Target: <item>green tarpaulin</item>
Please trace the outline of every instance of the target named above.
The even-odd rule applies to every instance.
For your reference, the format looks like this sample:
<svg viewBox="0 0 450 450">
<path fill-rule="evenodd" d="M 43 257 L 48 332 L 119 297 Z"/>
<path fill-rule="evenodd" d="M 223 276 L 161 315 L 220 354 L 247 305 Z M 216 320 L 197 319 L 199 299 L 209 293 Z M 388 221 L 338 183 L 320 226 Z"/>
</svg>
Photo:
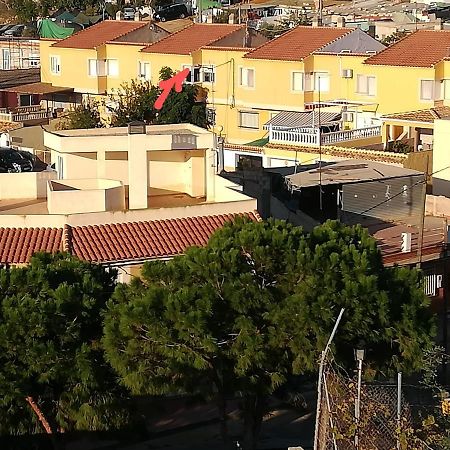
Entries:
<svg viewBox="0 0 450 450">
<path fill-rule="evenodd" d="M 63 39 L 73 34 L 74 30 L 73 28 L 64 28 L 59 26 L 52 21 L 48 19 L 42 19 L 38 25 L 38 31 L 41 38 Z"/>
</svg>

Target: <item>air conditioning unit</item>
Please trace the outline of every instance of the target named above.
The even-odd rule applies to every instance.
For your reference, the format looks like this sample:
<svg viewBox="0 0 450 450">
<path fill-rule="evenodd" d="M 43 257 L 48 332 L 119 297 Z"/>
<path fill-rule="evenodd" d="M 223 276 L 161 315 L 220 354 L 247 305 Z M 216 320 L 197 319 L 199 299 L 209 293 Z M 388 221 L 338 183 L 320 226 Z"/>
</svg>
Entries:
<svg viewBox="0 0 450 450">
<path fill-rule="evenodd" d="M 402 253 L 406 253 L 411 252 L 412 237 L 411 233 L 406 232 L 402 232 L 404 233 L 401 233 L 401 251 Z"/>
<path fill-rule="evenodd" d="M 342 114 L 342 118 L 343 122 L 353 122 L 354 120 L 354 113 L 352 112 L 343 112 Z"/>
<path fill-rule="evenodd" d="M 348 79 L 353 78 L 353 69 L 343 69 L 342 72 L 342 78 L 346 78 Z"/>
</svg>

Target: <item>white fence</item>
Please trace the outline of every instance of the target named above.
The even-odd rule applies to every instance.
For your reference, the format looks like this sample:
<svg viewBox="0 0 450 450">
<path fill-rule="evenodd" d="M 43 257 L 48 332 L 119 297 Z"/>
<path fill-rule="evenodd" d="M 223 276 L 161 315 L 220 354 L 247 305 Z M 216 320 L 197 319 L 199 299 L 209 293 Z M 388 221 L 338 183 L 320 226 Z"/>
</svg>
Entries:
<svg viewBox="0 0 450 450">
<path fill-rule="evenodd" d="M 269 130 L 269 142 L 275 141 L 292 144 L 311 146 L 315 146 L 319 145 L 319 136 L 322 145 L 328 145 L 342 142 L 381 136 L 381 126 L 372 126 L 363 128 L 326 133 L 321 134 L 317 128 L 306 128 L 287 130 Z"/>
</svg>

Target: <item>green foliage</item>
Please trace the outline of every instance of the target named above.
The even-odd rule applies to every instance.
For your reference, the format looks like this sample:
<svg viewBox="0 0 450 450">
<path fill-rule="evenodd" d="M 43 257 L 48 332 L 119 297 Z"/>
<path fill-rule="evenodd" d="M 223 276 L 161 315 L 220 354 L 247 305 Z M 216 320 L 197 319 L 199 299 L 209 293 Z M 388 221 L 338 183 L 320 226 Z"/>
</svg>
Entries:
<svg viewBox="0 0 450 450">
<path fill-rule="evenodd" d="M 389 46 L 397 42 L 402 39 L 408 35 L 408 31 L 396 31 L 382 40 L 381 39 L 381 43 L 387 46 Z"/>
<path fill-rule="evenodd" d="M 25 397 L 32 397 L 53 430 L 104 430 L 123 426 L 128 420 L 128 413 L 124 405 L 126 399 L 123 389 L 118 387 L 114 377 L 104 360 L 100 343 L 102 332 L 101 312 L 115 287 L 115 272 L 107 272 L 102 267 L 81 261 L 66 254 L 61 253 L 54 255 L 36 253 L 27 267 L 0 270 L 0 434 L 15 434 L 43 432 L 37 417 L 26 402 Z"/>
<path fill-rule="evenodd" d="M 98 102 L 94 101 L 85 101 L 80 105 L 76 106 L 74 110 L 70 111 L 66 117 L 60 122 L 60 129 L 80 129 L 99 128 L 104 126 L 101 120 L 99 110 L 99 106 Z"/>
<path fill-rule="evenodd" d="M 305 11 L 300 14 L 296 14 L 292 13 L 288 18 L 284 18 L 280 20 L 275 24 L 263 24 L 259 32 L 270 39 L 277 37 L 295 27 L 300 26 L 310 25 L 310 22 Z"/>
<path fill-rule="evenodd" d="M 189 392 L 205 391 L 222 398 L 233 394 L 241 397 L 246 431 L 245 448 L 254 448 L 267 397 L 286 382 L 291 374 L 312 374 L 316 369 L 318 356 L 324 347 L 340 309 L 346 310 L 335 344 L 336 358 L 346 365 L 353 367 L 353 349 L 364 343 L 370 376 L 396 371 L 410 372 L 421 368 L 423 351 L 432 344 L 433 326 L 419 272 L 404 268 L 385 268 L 375 242 L 361 226 L 349 227 L 331 221 L 317 227 L 309 234 L 282 221 L 253 222 L 238 220 L 215 232 L 206 248 L 190 248 L 184 255 L 166 263 L 146 263 L 142 278 L 118 287 L 106 312 L 103 344 L 109 361 L 121 377 L 124 384 L 136 393 L 161 393 L 182 389 Z"/>
<path fill-rule="evenodd" d="M 147 81 L 140 81 L 134 80 L 129 83 L 123 83 L 119 91 L 111 94 L 110 98 L 116 105 L 112 120 L 112 126 L 125 126 L 131 121 L 143 121 L 154 124 L 165 124 L 190 123 L 205 128 L 209 126 L 206 115 L 206 103 L 197 101 L 200 88 L 195 85 L 187 84 L 183 85 L 183 90 L 179 93 L 172 90 L 169 95 L 160 111 L 155 110 L 153 106 L 161 91 L 159 87 L 152 85 Z M 175 73 L 168 67 L 163 67 L 160 72 L 160 80 L 166 80 L 172 77 Z"/>
<path fill-rule="evenodd" d="M 125 126 L 132 121 L 144 121 L 152 123 L 155 119 L 156 115 L 153 105 L 159 94 L 157 90 L 147 81 L 132 80 L 130 83 L 123 83 L 119 91 L 111 94 L 110 98 L 116 105 L 111 122 L 112 126 Z"/>
</svg>

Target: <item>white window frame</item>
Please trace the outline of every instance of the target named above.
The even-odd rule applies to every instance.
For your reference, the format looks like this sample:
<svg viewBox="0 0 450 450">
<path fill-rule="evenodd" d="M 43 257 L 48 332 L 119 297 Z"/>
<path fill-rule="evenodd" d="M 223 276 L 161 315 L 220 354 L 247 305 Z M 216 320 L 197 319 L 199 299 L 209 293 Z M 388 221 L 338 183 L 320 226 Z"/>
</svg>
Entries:
<svg viewBox="0 0 450 450">
<path fill-rule="evenodd" d="M 105 71 L 107 76 L 112 77 L 119 77 L 119 60 L 114 58 L 115 59 L 107 59 L 105 62 Z M 115 63 L 115 69 L 117 70 L 112 70 L 112 64 Z"/>
<path fill-rule="evenodd" d="M 291 92 L 295 93 L 299 93 L 304 92 L 305 88 L 305 73 L 301 71 L 292 71 L 291 74 Z M 301 86 L 300 89 L 296 89 L 296 82 L 295 77 L 297 74 L 300 78 L 301 79 L 296 81 L 299 81 Z"/>
<path fill-rule="evenodd" d="M 11 68 L 11 52 L 9 48 L 2 48 L 2 69 L 5 70 L 10 70 Z M 8 55 L 6 59 L 5 56 L 5 55 Z"/>
<path fill-rule="evenodd" d="M 50 72 L 54 75 L 60 75 L 61 73 L 61 65 L 60 56 L 58 55 L 50 55 Z"/>
<path fill-rule="evenodd" d="M 329 72 L 314 72 L 314 91 L 319 92 L 329 92 L 330 90 L 330 76 Z M 319 88 L 319 83 L 323 83 L 327 84 L 324 87 L 320 86 Z"/>
<path fill-rule="evenodd" d="M 356 76 L 356 93 L 362 95 L 372 97 L 376 96 L 377 90 L 377 80 L 374 75 L 358 74 Z M 371 80 L 373 83 L 373 88 L 371 88 Z M 363 87 L 361 88 L 360 83 Z"/>
<path fill-rule="evenodd" d="M 419 82 L 419 97 L 420 101 L 425 102 L 430 102 L 434 101 L 435 93 L 435 80 L 429 79 L 421 79 Z M 422 83 L 431 83 L 431 94 L 429 98 L 424 96 L 423 93 Z"/>
<path fill-rule="evenodd" d="M 150 81 L 151 79 L 151 63 L 147 61 L 140 61 L 142 60 L 138 61 L 138 79 L 146 81 Z"/>
<path fill-rule="evenodd" d="M 450 79 L 444 79 L 443 82 L 443 89 L 442 96 L 444 100 L 449 100 L 450 98 Z"/>
<path fill-rule="evenodd" d="M 213 65 L 206 65 L 201 67 L 201 76 L 202 82 L 209 83 L 215 83 L 216 75 L 215 70 L 215 66 Z M 207 80 L 207 74 L 211 78 Z"/>
<path fill-rule="evenodd" d="M 97 77 L 98 75 L 98 70 L 99 68 L 98 61 L 97 59 L 89 58 L 87 62 L 88 66 L 88 76 L 91 77 Z"/>
<path fill-rule="evenodd" d="M 238 124 L 240 128 L 242 128 L 254 130 L 259 130 L 259 112 L 255 111 L 238 111 Z M 243 125 L 242 122 L 242 118 L 244 114 L 250 115 L 256 117 L 257 119 L 257 125 L 255 126 L 247 125 Z"/>
<path fill-rule="evenodd" d="M 239 85 L 248 89 L 255 89 L 256 82 L 255 81 L 255 69 L 251 67 L 239 67 Z M 249 83 L 249 73 L 252 72 L 252 83 Z"/>
</svg>

